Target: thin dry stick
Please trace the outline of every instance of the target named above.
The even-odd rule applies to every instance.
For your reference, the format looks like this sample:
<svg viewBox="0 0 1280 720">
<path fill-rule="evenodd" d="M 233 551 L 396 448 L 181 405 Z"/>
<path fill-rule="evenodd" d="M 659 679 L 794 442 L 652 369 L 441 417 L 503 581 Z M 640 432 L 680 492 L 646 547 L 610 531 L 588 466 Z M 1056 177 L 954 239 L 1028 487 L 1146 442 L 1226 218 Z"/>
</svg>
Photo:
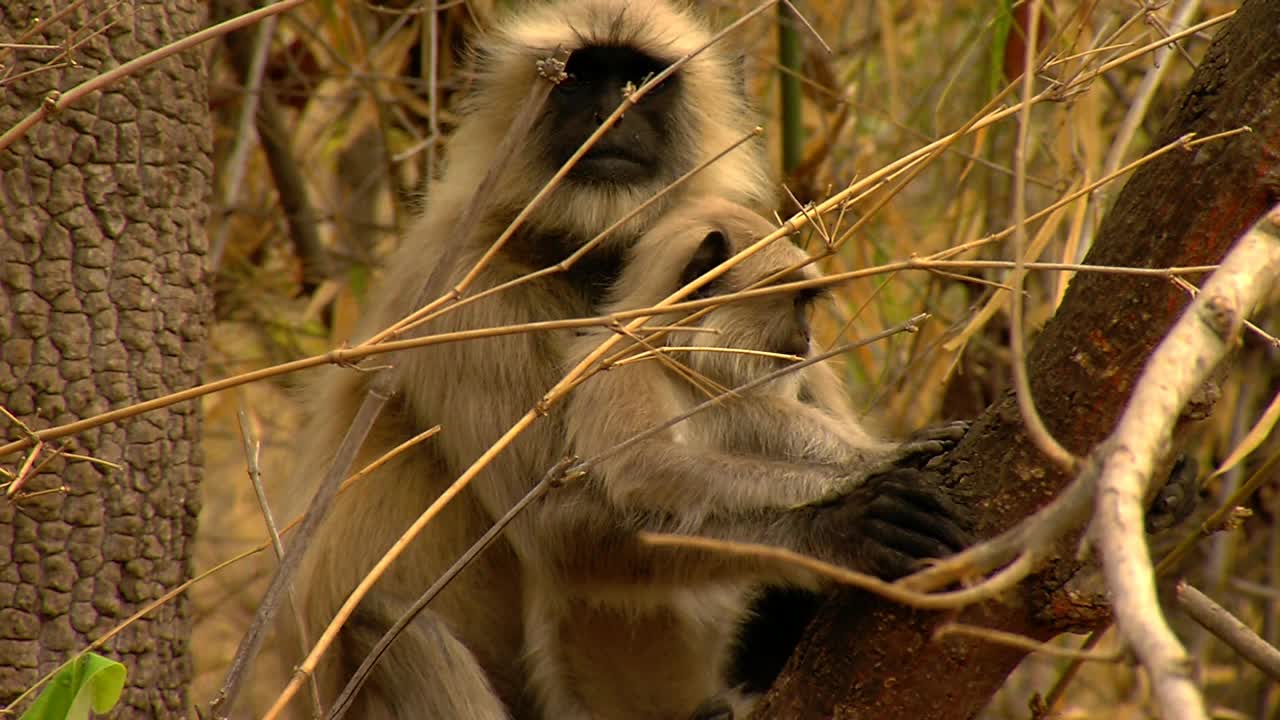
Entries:
<svg viewBox="0 0 1280 720">
<path fill-rule="evenodd" d="M 439 99 L 440 95 L 439 74 L 439 15 L 438 0 L 430 0 L 428 7 L 424 8 L 427 12 L 427 74 L 426 81 L 429 89 L 428 110 L 428 140 L 425 177 L 434 177 L 439 153 L 438 143 L 441 136 L 439 120 Z"/>
<path fill-rule="evenodd" d="M 259 109 L 260 92 L 267 54 L 273 37 L 277 18 L 273 16 L 264 20 L 257 30 L 247 75 L 243 80 L 243 99 L 232 148 L 222 169 L 224 181 L 220 190 L 220 204 L 225 208 L 232 208 L 238 202 L 251 146 L 256 119 Z M 208 267 L 217 269 L 232 225 L 224 215 L 223 220 L 209 248 Z"/>
<path fill-rule="evenodd" d="M 566 458 L 546 473 L 541 480 L 506 513 L 500 518 L 444 573 L 415 602 L 386 632 L 365 658 L 350 679 L 326 716 L 326 720 L 339 720 L 346 714 L 356 694 L 366 681 L 373 668 L 389 646 L 446 586 L 499 536 L 504 529 L 529 505 L 541 497 L 549 490 L 560 485 L 565 479 L 564 472 L 572 462 L 573 458 Z"/>
<path fill-rule="evenodd" d="M 1280 682 L 1280 651 L 1268 643 L 1226 609 L 1183 580 L 1178 582 L 1175 588 L 1175 596 L 1180 608 L 1198 623 L 1229 646 L 1247 661 L 1269 676 L 1273 681 Z"/>
<path fill-rule="evenodd" d="M 1164 716 L 1173 720 L 1204 720 L 1207 716 L 1202 697 L 1192 678 L 1190 658 L 1161 613 L 1144 531 L 1144 496 L 1156 458 L 1164 453 L 1182 407 L 1236 342 L 1245 319 L 1271 288 L 1280 267 L 1280 231 L 1266 218 L 1238 241 L 1200 294 L 1153 352 L 1114 431 L 1093 453 L 1102 469 L 1099 476 L 1093 532 L 1113 604 L 1116 625 L 1150 675 L 1153 692 Z"/>
<path fill-rule="evenodd" d="M 1027 146 L 1031 122 L 1030 112 L 1035 73 L 1030 70 L 1035 67 L 1040 15 L 1040 0 L 1029 0 L 1029 26 L 1025 39 L 1024 72 L 1021 79 L 1023 101 L 1018 120 L 1018 129 L 1014 152 L 1014 184 L 1013 188 L 1014 242 L 1015 267 L 1009 283 L 1014 287 L 1009 300 L 1011 310 L 1010 349 L 1016 398 L 1028 436 L 1040 451 L 1066 472 L 1074 472 L 1078 460 L 1053 437 L 1038 413 L 1032 394 L 1025 357 L 1022 287 L 1026 273 L 1024 251 L 1027 244 L 1027 211 L 1026 204 Z"/>
<path fill-rule="evenodd" d="M 28 478 L 34 474 L 34 466 L 37 458 L 39 457 L 45 446 L 44 442 L 40 440 L 36 440 L 31 453 L 26 457 L 15 475 L 13 480 L 8 486 L 5 493 L 8 498 L 12 500 L 15 499 Z"/>
<path fill-rule="evenodd" d="M 62 110 L 86 96 L 106 87 L 135 72 L 170 56 L 195 47 L 207 41 L 255 23 L 264 18 L 284 12 L 302 4 L 305 0 L 281 0 L 281 1 L 215 25 L 147 53 L 86 81 L 63 94 L 52 90 L 39 107 L 0 136 L 0 150 L 4 150 L 44 118 Z"/>
<path fill-rule="evenodd" d="M 852 350 L 903 332 L 917 332 L 920 325 L 930 316 L 926 313 L 921 313 L 900 324 L 864 339 L 845 343 L 796 363 L 771 372 L 743 385 L 717 394 L 700 403 L 689 410 L 638 434 L 583 461 L 573 468 L 573 472 L 583 472 L 600 461 L 668 429 L 690 417 L 730 398 L 757 388 L 805 368 L 848 352 Z"/>
<path fill-rule="evenodd" d="M 247 413 L 242 406 L 237 412 L 242 438 L 242 444 L 246 459 L 247 473 L 266 526 L 270 542 L 278 563 L 283 559 L 284 549 L 276 523 L 261 481 L 260 458 L 261 444 L 254 431 Z M 306 627 L 291 583 L 287 590 L 289 604 L 298 628 L 300 642 L 304 653 L 309 644 Z M 309 686 L 314 715 L 318 717 L 323 711 L 317 683 L 313 677 Z"/>
<path fill-rule="evenodd" d="M 436 334 L 410 339 L 339 349 L 222 379 L 66 424 L 31 432 L 24 431 L 21 438 L 0 446 L 0 457 L 46 442 L 76 434 L 82 431 L 257 381 L 329 364 L 347 366 L 372 355 L 455 342 L 523 333 L 611 325 L 619 320 L 651 316 L 663 312 L 691 311 L 749 298 L 838 284 L 851 280 L 914 269 L 931 269 L 935 267 L 1006 267 L 1009 261 L 935 261 L 926 259 L 914 258 L 880 266 L 696 300 L 675 302 L 659 307 L 637 309 L 604 316 L 525 323 Z M 1202 273 L 1207 266 L 1172 268 L 1129 268 L 1113 266 L 1068 265 L 1059 263 L 1026 263 L 1026 269 L 1056 271 L 1068 268 L 1078 272 L 1099 272 L 1146 275 L 1177 275 Z M 780 232 L 767 237 L 784 237 Z"/>
<path fill-rule="evenodd" d="M 762 128 L 757 126 L 722 150 L 673 181 L 653 196 L 627 213 L 558 263 L 500 284 L 475 294 L 462 297 L 452 304 L 441 307 L 438 300 L 395 325 L 397 331 L 402 332 L 434 319 L 471 303 L 552 274 L 566 272 L 584 256 L 597 247 L 615 231 L 658 202 L 671 192 L 746 142 L 760 136 Z"/>
<path fill-rule="evenodd" d="M 901 580 L 894 583 L 887 582 L 873 575 L 855 571 L 776 546 L 722 540 L 705 537 L 649 532 L 640 532 L 637 537 L 644 543 L 658 547 L 671 547 L 693 549 L 772 561 L 805 569 L 836 582 L 861 589 L 901 604 L 921 609 L 948 610 L 991 599 L 1014 587 L 1030 571 L 1030 561 L 1024 557 L 987 580 L 982 585 L 964 589 L 930 594 L 911 589 Z"/>
<path fill-rule="evenodd" d="M 520 150 L 541 113 L 550 92 L 563 77 L 563 70 L 568 60 L 568 51 L 559 47 L 553 55 L 540 61 L 540 81 L 534 82 L 520 105 L 521 109 L 496 148 L 492 161 L 459 218 L 457 225 L 468 236 L 448 249 L 445 256 L 438 259 L 432 281 L 437 273 L 446 272 L 456 264 L 460 249 L 469 243 L 473 235 L 481 230 L 479 219 L 488 212 L 496 195 L 494 190 L 516 152 Z M 453 290 L 366 340 L 362 345 L 376 344 L 400 334 L 417 324 L 419 318 L 459 295 L 463 291 L 455 287 Z M 437 287 L 440 282 L 429 282 L 427 287 Z"/>
<path fill-rule="evenodd" d="M 1125 116 L 1118 128 L 1113 134 L 1113 139 L 1103 164 L 1103 173 L 1113 172 L 1120 164 L 1131 143 L 1147 114 L 1151 101 L 1160 85 L 1166 71 L 1174 63 L 1168 62 L 1176 44 L 1172 41 L 1152 51 L 1152 65 L 1147 71 L 1128 104 Z M 1183 0 L 1173 12 L 1173 24 L 1178 26 L 1185 25 L 1198 11 L 1202 0 Z M 1087 250 L 1087 246 L 1081 246 L 1081 254 Z"/>
<path fill-rule="evenodd" d="M 383 383 L 375 380 L 339 446 L 329 470 L 319 484 L 300 525 L 263 596 L 250 627 L 243 638 L 232 661 L 222 688 L 211 704 L 212 715 L 219 720 L 229 718 L 243 683 L 265 637 L 266 630 L 273 619 L 283 592 L 288 586 L 312 537 L 330 508 L 341 483 L 378 416 L 391 394 L 382 388 Z"/>
<path fill-rule="evenodd" d="M 946 268 L 962 270 L 985 269 L 1013 269 L 1021 265 L 1022 270 L 1086 272 L 1102 272 L 1110 274 L 1166 278 L 1171 279 L 1178 276 L 1210 273 L 1218 269 L 1219 265 L 1207 265 L 1158 268 L 1107 266 L 1052 262 L 1025 262 L 990 260 L 951 261 L 912 257 L 905 262 L 910 269 L 939 269 Z"/>
<path fill-rule="evenodd" d="M 1195 133 L 1189 133 L 1178 138 L 1166 145 L 1148 153 L 1116 171 L 1065 195 L 1053 203 L 1038 211 L 1027 216 L 1025 220 L 1029 223 L 1038 220 L 1051 214 L 1058 209 L 1094 192 L 1105 185 L 1175 149 L 1187 149 L 1202 141 L 1219 139 L 1248 131 L 1246 128 L 1216 134 L 1197 140 Z M 937 252 L 929 258 L 945 259 L 967 251 L 984 247 L 1010 236 L 1014 232 L 1015 226 L 1010 226 L 996 233 Z"/>
<path fill-rule="evenodd" d="M 29 40 L 42 33 L 53 24 L 60 21 L 84 4 L 84 0 L 75 0 L 48 17 L 38 19 L 35 23 L 8 42 L 0 44 L 0 60 L 11 54 L 13 50 L 21 47 Z M 12 78 L 7 74 L 17 66 L 11 63 L 7 64 L 0 62 L 4 66 L 4 74 L 0 76 L 0 81 L 9 82 Z"/>
<path fill-rule="evenodd" d="M 951 635 L 958 635 L 1016 648 L 1029 652 L 1038 653 L 1081 661 L 1090 661 L 1115 663 L 1127 657 L 1123 651 L 1093 652 L 1084 648 L 1077 649 L 1061 647 L 1050 642 L 1042 642 L 1019 634 L 984 627 L 952 622 L 940 625 L 932 635 L 935 640 Z"/>
<path fill-rule="evenodd" d="M 1213 26 L 1228 20 L 1236 14 L 1237 10 L 1231 10 L 1215 16 L 1183 30 L 1158 39 L 1104 63 L 1095 71 L 1068 83 L 1067 90 L 1074 90 L 1081 86 L 1090 82 L 1102 74 L 1142 56 L 1183 39 L 1196 35 Z"/>
</svg>

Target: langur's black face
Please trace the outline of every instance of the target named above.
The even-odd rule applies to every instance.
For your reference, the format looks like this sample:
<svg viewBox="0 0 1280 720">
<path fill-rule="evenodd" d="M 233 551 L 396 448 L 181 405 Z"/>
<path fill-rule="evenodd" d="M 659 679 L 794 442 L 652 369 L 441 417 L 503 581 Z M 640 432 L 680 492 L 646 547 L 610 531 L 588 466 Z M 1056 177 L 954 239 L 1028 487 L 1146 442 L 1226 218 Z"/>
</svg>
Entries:
<svg viewBox="0 0 1280 720">
<path fill-rule="evenodd" d="M 547 147 L 552 168 L 559 168 L 620 104 L 626 95 L 663 70 L 666 64 L 631 47 L 590 46 L 573 51 L 565 69 L 569 78 L 559 84 L 550 96 L 546 127 L 550 137 Z M 680 91 L 678 73 L 644 95 L 578 162 L 567 178 L 580 183 L 630 185 L 653 180 L 663 174 L 662 158 L 680 150 L 671 147 L 675 133 L 673 116 Z"/>
</svg>

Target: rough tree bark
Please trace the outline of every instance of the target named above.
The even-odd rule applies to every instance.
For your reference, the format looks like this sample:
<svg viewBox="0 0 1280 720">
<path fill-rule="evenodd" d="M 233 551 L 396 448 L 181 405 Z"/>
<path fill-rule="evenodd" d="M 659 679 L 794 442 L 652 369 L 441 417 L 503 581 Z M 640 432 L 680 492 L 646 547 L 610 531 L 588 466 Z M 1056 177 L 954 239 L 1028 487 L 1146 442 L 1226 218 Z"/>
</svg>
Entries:
<svg viewBox="0 0 1280 720">
<path fill-rule="evenodd" d="M 0 404 L 33 430 L 65 423 L 195 385 L 202 365 L 210 301 L 205 282 L 205 226 L 211 172 L 206 69 L 202 52 L 192 50 L 170 58 L 39 124 L 0 156 Z M 199 405 L 188 403 L 85 432 L 56 447 L 118 464 L 119 470 L 43 450 L 43 463 L 14 499 L 0 494 L 0 706 L 6 705 L 37 679 L 147 603 L 189 577 L 201 470 Z M 69 6 L 73 10 L 22 43 L 53 45 L 55 49 L 0 49 L 0 131 L 35 109 L 50 90 L 62 90 L 203 27 L 205 5 L 195 0 L 140 0 L 128 3 L 70 3 L 45 1 L 0 3 L 0 37 L 10 40 Z M 101 651 L 128 666 L 128 685 L 113 717 L 185 717 L 190 617 L 181 597 L 121 633 Z M 17 440 L 23 430 L 0 416 L 0 439 Z M 17 471 L 23 456 L 0 458 L 7 470 Z M 73 48 L 60 59 L 60 43 Z"/>
<path fill-rule="evenodd" d="M 1172 152 L 1136 171 L 1122 190 L 1085 262 L 1089 264 L 1152 267 L 1201 265 L 1219 262 L 1234 241 L 1280 198 L 1280 42 L 1280 2 L 1249 0 L 1213 41 L 1157 144 L 1194 132 L 1202 136 L 1248 125 L 1254 132 L 1185 152 Z M 1026 653 L 1022 651 L 971 639 L 929 640 L 944 614 L 914 611 L 852 591 L 841 591 L 825 605 L 754 718 L 969 718 L 980 710 Z M 1110 432 L 1149 353 L 1188 304 L 1187 295 L 1165 280 L 1106 274 L 1077 274 L 1059 310 L 1038 339 L 1028 359 L 1034 398 L 1052 433 L 1071 451 L 1082 455 Z M 1014 399 L 1007 397 L 985 411 L 963 444 L 952 455 L 948 483 L 983 512 L 981 534 L 988 537 L 1016 523 L 1050 500 L 1071 479 L 1057 471 L 1027 440 Z M 1107 616 L 1060 589 L 1077 568 L 1069 541 L 1056 559 L 1006 604 L 968 608 L 958 620 L 1047 640 L 1068 627 L 1089 627 Z"/>
</svg>

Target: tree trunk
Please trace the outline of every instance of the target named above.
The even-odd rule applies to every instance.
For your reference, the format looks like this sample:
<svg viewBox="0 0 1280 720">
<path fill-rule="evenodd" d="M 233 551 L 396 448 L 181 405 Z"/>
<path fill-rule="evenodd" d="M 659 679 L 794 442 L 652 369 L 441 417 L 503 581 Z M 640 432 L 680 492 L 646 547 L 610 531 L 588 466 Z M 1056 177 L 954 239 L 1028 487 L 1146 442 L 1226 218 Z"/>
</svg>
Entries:
<svg viewBox="0 0 1280 720">
<path fill-rule="evenodd" d="M 210 305 L 204 261 L 207 202 L 211 174 L 206 67 L 202 52 L 192 49 L 128 77 L 41 122 L 0 155 L 0 405 L 32 430 L 65 423 L 195 385 L 202 366 Z M 32 474 L 13 498 L 0 495 L 0 705 L 6 705 L 46 673 L 189 576 L 201 473 L 199 405 L 192 402 L 97 428 L 42 449 Z M 191 0 L 150 0 L 126 4 L 7 2 L 0 6 L 0 38 L 49 48 L 0 49 L 0 132 L 37 108 L 49 91 L 67 89 L 138 55 L 190 34 L 204 25 L 205 4 Z M 127 686 L 113 717 L 185 717 L 190 621 L 186 600 L 179 597 L 123 631 L 100 651 L 128 666 Z M 0 415 L 0 439 L 19 439 L 23 430 Z M 4 469 L 17 472 L 26 453 L 1 459 Z M 30 38 L 22 32 L 73 7 Z M 65 451 L 116 464 L 119 468 L 57 453 Z"/>
<path fill-rule="evenodd" d="M 1167 125 L 1159 145 L 1193 131 L 1202 136 L 1250 125 L 1252 132 L 1183 152 L 1171 152 L 1135 171 L 1103 223 L 1086 264 L 1156 267 L 1214 264 L 1222 258 L 1236 239 L 1280 199 L 1280 47 L 1280 2 L 1249 0 L 1214 40 Z M 931 642 L 931 633 L 947 615 L 912 610 L 853 591 L 840 591 L 824 607 L 753 718 L 969 718 L 983 708 L 1026 653 L 989 642 L 957 638 Z M 1185 308 L 1189 297 L 1166 280 L 1109 274 L 1076 274 L 1059 310 L 1038 339 L 1028 360 L 1034 399 L 1051 432 L 1072 452 L 1083 454 L 1111 431 L 1150 352 Z M 980 535 L 990 536 L 1015 524 L 1051 499 L 1068 481 L 1028 441 L 1014 400 L 1008 397 L 989 408 L 953 456 L 948 483 L 984 513 Z M 1106 611 L 1056 592 L 1075 571 L 1074 542 L 1066 542 L 1058 559 L 1022 585 L 1022 592 L 1005 603 L 967 608 L 958 620 L 1048 640 L 1068 627 L 1087 627 L 1106 618 Z"/>
</svg>

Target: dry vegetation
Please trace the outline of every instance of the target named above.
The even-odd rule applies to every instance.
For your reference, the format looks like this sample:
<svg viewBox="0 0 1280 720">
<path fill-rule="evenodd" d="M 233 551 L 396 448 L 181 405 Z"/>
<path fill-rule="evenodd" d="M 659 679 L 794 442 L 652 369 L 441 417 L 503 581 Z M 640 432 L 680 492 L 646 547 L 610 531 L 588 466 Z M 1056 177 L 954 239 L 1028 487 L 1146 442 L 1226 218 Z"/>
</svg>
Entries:
<svg viewBox="0 0 1280 720">
<path fill-rule="evenodd" d="M 381 9 L 359 3 L 311 3 L 212 51 L 212 102 L 216 120 L 217 174 L 210 238 L 217 258 L 217 323 L 206 377 L 213 379 L 319 352 L 347 340 L 367 285 L 378 282 L 377 263 L 413 213 L 420 181 L 439 162 L 436 142 L 452 128 L 451 104 L 465 83 L 457 55 L 465 33 L 495 12 L 492 0 L 475 0 L 432 16 L 391 1 Z M 968 123 L 1019 71 L 1022 56 L 1016 28 L 1007 34 L 995 4 L 814 0 L 800 6 L 831 52 L 801 29 L 803 152 L 785 181 L 796 199 L 817 200 Z M 849 283 L 837 288 L 838 308 L 823 322 L 826 337 L 871 335 L 926 309 L 935 316 L 922 332 L 859 349 L 846 361 L 854 396 L 894 431 L 941 419 L 976 415 L 1009 386 L 1009 323 L 1003 269 L 962 268 L 941 272 L 896 272 Z M 1149 53 L 1119 65 L 1059 100 L 1034 107 L 1027 163 L 1027 209 L 1037 212 L 1152 150 L 1152 138 L 1216 28 L 1182 39 L 1173 51 Z M 865 268 L 978 240 L 1011 225 L 1015 124 L 1007 120 L 967 135 L 899 188 L 896 180 L 851 204 L 842 227 L 862 226 L 824 265 L 830 271 Z M 292 376 L 205 397 L 208 468 L 197 563 L 201 571 L 265 540 L 263 526 L 246 473 L 236 410 L 246 410 L 264 447 L 262 470 L 268 484 L 288 472 L 290 434 L 297 420 L 288 397 Z M 1044 75 L 1070 81 L 1131 50 L 1235 7 L 1227 2 L 1046 2 L 1042 42 L 1053 56 Z M 1236 527 L 1204 541 L 1186 577 L 1274 643 L 1280 642 L 1280 503 L 1275 486 L 1263 486 Z M 272 563 L 261 553 L 196 586 L 196 702 L 204 703 L 216 691 Z M 1213 468 L 1249 433 L 1280 387 L 1280 346 L 1255 333 L 1247 338 L 1213 416 L 1196 429 L 1186 452 Z M 1203 685 L 1217 718 L 1280 718 L 1280 692 L 1259 673 L 1177 612 L 1169 613 L 1197 661 Z M 1062 717 L 1151 717 L 1144 679 L 1130 663 L 1087 666 L 1058 707 Z M 1029 260 L 1074 264 L 1082 257 L 1121 179 L 1039 218 L 1029 226 Z M 762 18 L 732 39 L 745 50 L 748 82 L 761 107 L 773 157 L 780 157 L 785 126 L 780 107 L 776 24 Z M 1026 662 L 986 712 L 988 718 L 1026 718 L 1030 694 L 1047 692 L 1068 661 L 1038 657 Z M 1043 271 L 1028 279 L 1026 330 L 1030 336 L 1053 313 L 1071 273 Z M 1245 462 L 1207 484 L 1206 495 L 1219 501 L 1280 451 L 1280 439 L 1272 433 Z M 269 662 L 260 662 L 252 692 L 268 698 L 284 685 Z M 264 146 L 286 146 L 294 155 L 291 179 L 272 172 Z M 272 138 L 243 117 L 249 96 L 284 135 Z M 1008 242 L 994 242 L 958 257 L 967 260 L 1012 258 Z M 718 19 L 738 17 L 751 2 L 715 2 Z M 1275 305 L 1255 320 L 1274 337 L 1280 326 Z M 778 209 L 784 217 L 798 210 L 790 200 Z M 246 84 L 241 67 L 261 69 Z"/>
</svg>

